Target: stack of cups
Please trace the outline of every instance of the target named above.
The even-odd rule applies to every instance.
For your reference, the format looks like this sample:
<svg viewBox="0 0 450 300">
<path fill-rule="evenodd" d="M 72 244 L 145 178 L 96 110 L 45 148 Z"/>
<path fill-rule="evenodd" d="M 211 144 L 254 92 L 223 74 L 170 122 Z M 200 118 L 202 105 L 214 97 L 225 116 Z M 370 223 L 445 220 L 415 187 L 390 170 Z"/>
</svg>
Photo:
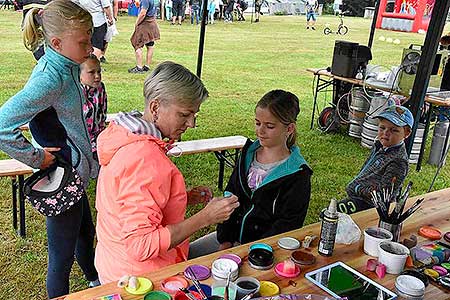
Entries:
<svg viewBox="0 0 450 300">
<path fill-rule="evenodd" d="M 364 252 L 369 255 L 374 257 L 378 257 L 379 253 L 378 252 L 378 247 L 381 242 L 386 241 L 391 241 L 393 237 L 392 233 L 389 231 L 385 229 L 377 227 L 369 227 L 371 228 L 366 228 L 364 231 Z"/>
<path fill-rule="evenodd" d="M 379 244 L 378 249 L 379 254 L 378 261 L 386 266 L 386 272 L 390 274 L 399 274 L 402 272 L 407 258 L 410 253 L 409 249 L 403 245 L 399 243 L 390 241 L 384 241 Z"/>
</svg>

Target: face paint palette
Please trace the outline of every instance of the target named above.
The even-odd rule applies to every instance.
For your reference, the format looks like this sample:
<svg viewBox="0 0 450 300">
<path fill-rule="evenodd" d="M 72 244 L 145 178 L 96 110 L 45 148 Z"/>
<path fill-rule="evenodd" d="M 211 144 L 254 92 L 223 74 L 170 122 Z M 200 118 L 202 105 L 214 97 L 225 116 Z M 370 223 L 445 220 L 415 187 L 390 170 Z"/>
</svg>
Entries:
<svg viewBox="0 0 450 300">
<path fill-rule="evenodd" d="M 446 289 L 450 290 L 450 246 L 445 240 L 445 234 L 441 241 L 427 242 L 411 249 L 411 253 L 416 271 L 425 276 L 432 282 Z M 416 275 L 408 274 L 416 277 Z"/>
</svg>

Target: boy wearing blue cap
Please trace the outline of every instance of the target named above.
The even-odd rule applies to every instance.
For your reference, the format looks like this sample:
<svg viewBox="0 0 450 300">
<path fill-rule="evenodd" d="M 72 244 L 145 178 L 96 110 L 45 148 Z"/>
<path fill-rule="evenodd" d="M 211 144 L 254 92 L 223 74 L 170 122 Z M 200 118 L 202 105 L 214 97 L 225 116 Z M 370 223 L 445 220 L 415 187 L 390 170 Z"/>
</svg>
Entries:
<svg viewBox="0 0 450 300">
<path fill-rule="evenodd" d="M 414 124 L 414 119 L 412 114 L 406 107 L 394 105 L 387 108 L 376 117 L 379 121 L 377 139 L 372 147 L 370 155 L 362 167 L 359 173 L 347 186 L 346 190 L 348 197 L 338 203 L 338 211 L 349 214 L 368 209 L 373 207 L 371 197 L 372 190 L 381 191 L 384 189 L 391 191 L 394 184 L 394 195 L 398 193 L 408 172 L 408 157 L 404 141 L 411 134 L 411 130 Z"/>
</svg>

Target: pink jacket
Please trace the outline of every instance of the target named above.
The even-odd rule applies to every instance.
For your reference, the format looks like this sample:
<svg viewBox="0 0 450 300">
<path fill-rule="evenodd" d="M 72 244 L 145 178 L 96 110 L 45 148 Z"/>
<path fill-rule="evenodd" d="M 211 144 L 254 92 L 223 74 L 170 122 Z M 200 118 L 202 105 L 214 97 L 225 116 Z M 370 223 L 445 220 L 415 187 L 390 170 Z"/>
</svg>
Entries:
<svg viewBox="0 0 450 300">
<path fill-rule="evenodd" d="M 119 125 L 112 123 L 98 136 L 98 155 L 101 168 L 97 184 L 96 206 L 97 212 L 97 223 L 96 227 L 98 242 L 96 249 L 95 262 L 101 283 L 116 281 L 125 274 L 137 275 L 155 270 L 165 266 L 186 260 L 189 246 L 188 240 L 169 250 L 171 239 L 170 233 L 166 226 L 170 224 L 178 223 L 184 220 L 187 201 L 187 197 L 183 175 L 166 155 L 166 143 L 150 135 L 136 135 Z"/>
</svg>

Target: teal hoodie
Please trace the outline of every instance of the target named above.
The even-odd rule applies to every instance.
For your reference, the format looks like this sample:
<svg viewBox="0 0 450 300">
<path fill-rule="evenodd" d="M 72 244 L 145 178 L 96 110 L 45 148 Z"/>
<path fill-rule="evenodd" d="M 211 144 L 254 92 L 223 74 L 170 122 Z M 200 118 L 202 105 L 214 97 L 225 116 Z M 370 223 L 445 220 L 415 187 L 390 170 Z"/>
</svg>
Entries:
<svg viewBox="0 0 450 300">
<path fill-rule="evenodd" d="M 76 165 L 79 159 L 77 170 L 86 188 L 90 177 L 95 177 L 98 172 L 98 164 L 93 158 L 90 141 L 82 110 L 84 99 L 80 84 L 80 69 L 78 64 L 56 52 L 51 47 L 47 47 L 45 55 L 39 60 L 24 88 L 0 107 L 0 149 L 12 157 L 34 168 L 39 168 L 44 158 L 43 150 L 32 145 L 22 134 L 20 127 L 32 120 L 34 116 L 50 107 L 54 108 L 60 121 L 66 130 L 69 137 L 79 150 L 80 155 L 72 148 L 72 164 Z"/>
</svg>

